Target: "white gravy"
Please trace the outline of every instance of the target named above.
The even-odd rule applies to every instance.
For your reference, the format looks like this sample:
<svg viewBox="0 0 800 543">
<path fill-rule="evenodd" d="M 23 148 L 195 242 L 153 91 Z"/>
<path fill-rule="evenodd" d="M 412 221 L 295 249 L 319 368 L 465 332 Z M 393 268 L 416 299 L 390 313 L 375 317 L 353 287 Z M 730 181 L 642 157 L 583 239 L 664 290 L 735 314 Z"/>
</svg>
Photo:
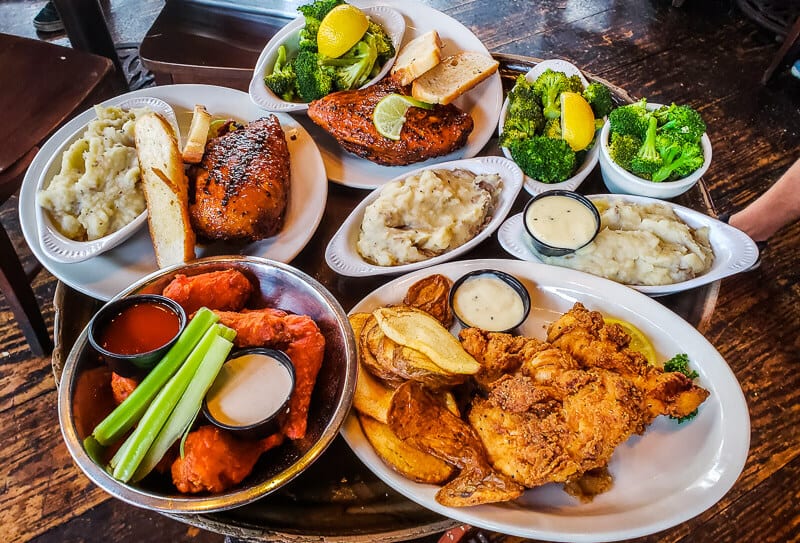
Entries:
<svg viewBox="0 0 800 543">
<path fill-rule="evenodd" d="M 519 294 L 503 280 L 489 274 L 469 278 L 459 286 L 453 297 L 453 308 L 461 320 L 471 326 L 490 331 L 505 331 L 519 324 L 524 314 L 524 306 Z"/>
<path fill-rule="evenodd" d="M 230 360 L 225 363 L 209 391 L 206 399 L 209 413 L 221 423 L 231 426 L 248 426 L 266 419 L 279 409 L 291 392 L 292 380 L 288 369 L 276 359 L 268 355 L 253 353 Z"/>
<path fill-rule="evenodd" d="M 596 232 L 597 222 L 593 213 L 581 202 L 568 196 L 554 195 L 537 199 L 530 205 L 524 218 L 526 224 L 530 232 L 542 242 L 552 247 L 571 249 L 578 249 L 590 241 Z"/>
</svg>

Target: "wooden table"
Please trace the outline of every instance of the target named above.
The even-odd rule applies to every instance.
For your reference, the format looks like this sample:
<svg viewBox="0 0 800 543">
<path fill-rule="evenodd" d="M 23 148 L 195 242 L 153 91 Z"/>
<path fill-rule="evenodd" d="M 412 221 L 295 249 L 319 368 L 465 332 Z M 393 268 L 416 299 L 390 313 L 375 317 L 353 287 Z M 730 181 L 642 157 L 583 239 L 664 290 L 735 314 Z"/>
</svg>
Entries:
<svg viewBox="0 0 800 543">
<path fill-rule="evenodd" d="M 428 2 L 472 28 L 490 50 L 546 58 L 560 56 L 628 90 L 633 96 L 646 96 L 656 102 L 682 101 L 699 108 L 708 123 L 715 156 L 706 179 L 718 212 L 731 212 L 757 197 L 800 153 L 800 85 L 784 74 L 777 75 L 766 89 L 757 83 L 776 48 L 771 36 L 756 29 L 725 1 L 687 2 L 681 10 L 669 7 L 668 2 L 550 1 L 529 4 L 509 0 L 444 2 Z M 743 473 L 729 493 L 708 511 L 670 530 L 637 540 L 643 542 L 797 541 L 800 536 L 800 512 L 796 483 L 800 473 L 797 389 L 800 384 L 797 371 L 800 324 L 798 272 L 794 264 L 800 236 L 800 225 L 792 225 L 772 239 L 759 269 L 723 280 L 715 312 L 704 333 L 733 368 L 747 399 L 751 416 L 751 451 Z M 9 352 L 0 368 L 0 437 L 5 461 L 0 471 L 6 490 L 0 498 L 0 539 L 11 541 L 115 541 L 130 537 L 142 541 L 221 541 L 222 537 L 189 528 L 153 513 L 138 510 L 106 497 L 77 471 L 66 452 L 55 421 L 55 393 L 48 360 L 29 357 L 11 323 L 0 319 L 1 351 Z M 53 277 L 42 276 L 35 286 L 43 298 L 52 295 Z M 355 192 L 331 186 L 331 195 Z M 324 246 L 326 240 L 318 238 L 307 250 Z"/>
</svg>

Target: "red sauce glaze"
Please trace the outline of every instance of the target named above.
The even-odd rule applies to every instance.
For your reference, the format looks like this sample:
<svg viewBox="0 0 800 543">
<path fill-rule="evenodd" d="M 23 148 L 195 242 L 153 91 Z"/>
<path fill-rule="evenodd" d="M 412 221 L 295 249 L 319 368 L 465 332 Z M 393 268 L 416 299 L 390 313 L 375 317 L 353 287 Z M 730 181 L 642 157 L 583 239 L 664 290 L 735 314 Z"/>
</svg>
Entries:
<svg viewBox="0 0 800 543">
<path fill-rule="evenodd" d="M 178 333 L 180 324 L 179 317 L 167 307 L 159 303 L 145 302 L 132 305 L 124 309 L 117 315 L 111 319 L 101 335 L 100 345 L 109 352 L 126 355 L 145 353 L 156 349 L 166 344 Z"/>
</svg>

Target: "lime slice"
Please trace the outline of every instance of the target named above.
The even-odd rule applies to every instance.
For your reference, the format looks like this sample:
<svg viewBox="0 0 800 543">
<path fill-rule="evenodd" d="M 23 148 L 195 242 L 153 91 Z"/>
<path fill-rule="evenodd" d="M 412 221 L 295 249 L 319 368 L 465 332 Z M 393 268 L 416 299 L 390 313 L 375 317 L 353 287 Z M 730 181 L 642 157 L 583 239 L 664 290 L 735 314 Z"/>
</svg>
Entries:
<svg viewBox="0 0 800 543">
<path fill-rule="evenodd" d="M 657 355 L 654 347 L 646 335 L 632 324 L 623 320 L 610 317 L 603 317 L 606 324 L 619 324 L 623 329 L 631 338 L 629 348 L 642 354 L 650 365 L 656 365 L 657 361 Z"/>
<path fill-rule="evenodd" d="M 399 140 L 402 129 L 406 119 L 405 114 L 410 107 L 419 107 L 425 109 L 432 109 L 433 105 L 409 97 L 397 94 L 389 94 L 378 102 L 373 113 L 373 122 L 379 134 L 389 139 L 395 140 Z"/>
</svg>

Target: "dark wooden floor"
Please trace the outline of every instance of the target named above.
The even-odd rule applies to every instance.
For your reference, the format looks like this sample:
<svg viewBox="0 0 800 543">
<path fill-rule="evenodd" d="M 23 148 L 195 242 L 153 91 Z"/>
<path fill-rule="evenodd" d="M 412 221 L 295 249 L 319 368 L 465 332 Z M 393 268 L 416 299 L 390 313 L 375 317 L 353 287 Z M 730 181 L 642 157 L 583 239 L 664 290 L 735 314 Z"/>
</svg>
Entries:
<svg viewBox="0 0 800 543">
<path fill-rule="evenodd" d="M 565 58 L 637 95 L 659 102 L 686 100 L 704 113 L 714 147 L 714 160 L 706 178 L 719 213 L 740 208 L 763 192 L 800 153 L 800 83 L 783 69 L 768 87 L 759 86 L 758 80 L 779 46 L 774 36 L 741 15 L 732 0 L 687 0 L 683 8 L 672 8 L 668 0 L 544 0 L 539 2 L 436 0 L 428 2 L 469 26 L 492 51 L 536 56 Z M 643 542 L 746 541 L 800 541 L 800 515 L 797 482 L 800 478 L 800 414 L 798 365 L 800 348 L 800 286 L 796 255 L 800 246 L 800 223 L 785 228 L 769 244 L 760 269 L 723 281 L 715 317 L 704 332 L 734 369 L 748 400 L 753 425 L 750 457 L 740 480 L 722 501 L 704 514 L 672 530 L 639 540 Z M 60 542 L 64 541 L 221 542 L 222 536 L 206 533 L 108 498 L 75 468 L 61 440 L 55 406 L 56 394 L 48 359 L 32 357 L 2 297 L 0 297 L 0 534 L 0 541 Z M 159 0 L 116 0 L 109 5 L 115 41 L 140 41 L 163 2 Z M 43 2 L 0 1 L 0 31 L 35 37 L 31 20 Z M 16 225 L 16 198 L 0 208 L 0 219 L 10 230 L 27 266 L 35 264 Z M 52 298 L 55 281 L 46 271 L 38 275 L 33 284 L 50 327 L 53 322 Z"/>
</svg>

